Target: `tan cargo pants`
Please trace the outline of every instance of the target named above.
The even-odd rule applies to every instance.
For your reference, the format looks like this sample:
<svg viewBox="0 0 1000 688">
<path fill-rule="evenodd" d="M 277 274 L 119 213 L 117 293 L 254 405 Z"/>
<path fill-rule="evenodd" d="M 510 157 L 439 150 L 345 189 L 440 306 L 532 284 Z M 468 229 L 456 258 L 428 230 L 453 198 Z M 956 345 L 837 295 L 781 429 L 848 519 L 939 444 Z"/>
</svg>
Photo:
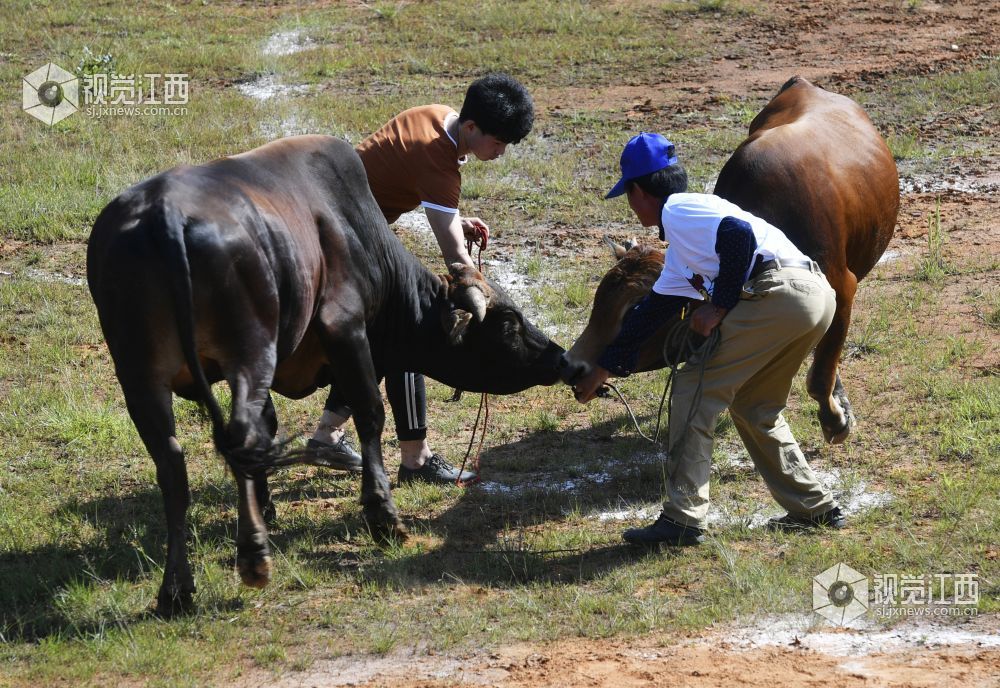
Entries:
<svg viewBox="0 0 1000 688">
<path fill-rule="evenodd" d="M 676 373 L 670 419 L 670 440 L 673 446 L 667 466 L 668 480 L 664 514 L 677 523 L 705 528 L 709 502 L 709 482 L 714 432 L 719 414 L 727 408 L 753 461 L 776 501 L 791 514 L 816 515 L 837 506 L 831 493 L 821 485 L 807 463 L 782 414 L 797 370 L 829 326 L 835 311 L 835 293 L 815 263 L 812 269 L 784 267 L 763 272 L 748 284 L 753 293 L 740 301 L 725 317 L 720 326 L 721 342 L 705 366 L 701 402 L 686 426 L 701 374 L 700 361 L 692 360 Z"/>
</svg>

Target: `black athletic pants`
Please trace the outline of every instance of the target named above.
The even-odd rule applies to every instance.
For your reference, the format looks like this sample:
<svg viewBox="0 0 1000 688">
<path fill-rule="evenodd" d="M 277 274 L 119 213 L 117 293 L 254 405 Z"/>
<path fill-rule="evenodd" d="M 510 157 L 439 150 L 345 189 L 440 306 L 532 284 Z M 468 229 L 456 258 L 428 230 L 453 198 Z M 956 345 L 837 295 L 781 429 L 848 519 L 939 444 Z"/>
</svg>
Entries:
<svg viewBox="0 0 1000 688">
<path fill-rule="evenodd" d="M 423 440 L 426 436 L 426 399 L 425 380 L 422 374 L 406 372 L 386 375 L 385 380 L 386 394 L 388 398 L 395 422 L 397 437 L 400 441 Z M 332 386 L 324 409 L 346 418 L 351 416 L 352 412 L 335 388 Z"/>
</svg>

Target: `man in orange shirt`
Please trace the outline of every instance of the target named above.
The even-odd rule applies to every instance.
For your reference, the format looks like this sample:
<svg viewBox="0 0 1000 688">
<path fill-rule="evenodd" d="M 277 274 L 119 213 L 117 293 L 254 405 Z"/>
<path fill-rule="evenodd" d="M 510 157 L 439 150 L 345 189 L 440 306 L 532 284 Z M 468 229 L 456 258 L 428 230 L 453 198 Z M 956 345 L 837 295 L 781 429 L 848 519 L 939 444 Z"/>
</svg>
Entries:
<svg viewBox="0 0 1000 688">
<path fill-rule="evenodd" d="M 458 262 L 475 267 L 465 245 L 466 239 L 481 240 L 484 247 L 490 230 L 479 218 L 461 216 L 458 209 L 461 187 L 461 168 L 471 154 L 480 160 L 493 160 L 501 156 L 509 144 L 516 144 L 530 132 L 533 122 L 533 101 L 524 86 L 505 73 L 491 73 L 469 85 L 460 114 L 445 105 L 430 105 L 412 108 L 395 117 L 357 146 L 374 197 L 390 225 L 406 212 L 422 206 L 447 264 Z M 386 371 L 386 391 L 393 413 L 401 451 L 399 482 L 468 483 L 479 479 L 475 473 L 461 472 L 430 448 L 426 440 L 426 395 L 423 375 L 409 372 Z M 334 454 L 328 465 L 345 470 L 361 471 L 361 457 L 347 440 L 342 428 L 352 412 L 333 388 L 309 446 L 327 447 Z"/>
</svg>

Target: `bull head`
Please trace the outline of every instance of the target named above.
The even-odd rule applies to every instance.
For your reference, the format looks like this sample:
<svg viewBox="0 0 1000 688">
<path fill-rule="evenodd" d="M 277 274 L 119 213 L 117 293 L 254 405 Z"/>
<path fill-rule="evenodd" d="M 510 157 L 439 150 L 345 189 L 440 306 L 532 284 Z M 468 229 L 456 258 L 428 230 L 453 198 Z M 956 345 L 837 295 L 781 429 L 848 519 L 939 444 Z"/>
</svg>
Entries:
<svg viewBox="0 0 1000 688">
<path fill-rule="evenodd" d="M 457 262 L 449 265 L 450 274 L 440 277 L 446 289 L 448 300 L 453 306 L 442 314 L 443 325 L 451 344 L 455 345 L 460 344 L 465 333 L 473 318 L 478 322 L 482 322 L 493 296 L 492 289 L 478 270 Z"/>
</svg>

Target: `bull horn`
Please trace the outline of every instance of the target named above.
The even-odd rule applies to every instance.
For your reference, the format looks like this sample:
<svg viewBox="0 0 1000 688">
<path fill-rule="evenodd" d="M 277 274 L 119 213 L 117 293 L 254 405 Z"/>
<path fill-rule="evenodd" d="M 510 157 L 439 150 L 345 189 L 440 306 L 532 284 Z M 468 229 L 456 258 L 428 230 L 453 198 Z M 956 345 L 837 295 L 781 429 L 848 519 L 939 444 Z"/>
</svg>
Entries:
<svg viewBox="0 0 1000 688">
<path fill-rule="evenodd" d="M 449 266 L 452 278 L 451 289 L 451 300 L 458 306 L 472 313 L 478 323 L 485 319 L 487 309 L 492 296 L 492 291 L 479 272 L 460 263 L 454 263 Z"/>
<path fill-rule="evenodd" d="M 478 322 L 482 322 L 486 314 L 488 304 L 486 296 L 478 285 L 474 286 L 460 287 L 455 296 L 463 297 L 461 305 L 467 308 L 474 316 Z"/>
<path fill-rule="evenodd" d="M 616 242 L 608 235 L 603 235 L 603 241 L 611 248 L 614 258 L 617 260 L 621 260 L 625 254 L 632 246 L 624 246 Z"/>
<path fill-rule="evenodd" d="M 605 233 L 604 238 L 604 242 L 611 249 L 611 253 L 615 258 L 615 260 L 621 260 L 627 249 Z"/>
</svg>

